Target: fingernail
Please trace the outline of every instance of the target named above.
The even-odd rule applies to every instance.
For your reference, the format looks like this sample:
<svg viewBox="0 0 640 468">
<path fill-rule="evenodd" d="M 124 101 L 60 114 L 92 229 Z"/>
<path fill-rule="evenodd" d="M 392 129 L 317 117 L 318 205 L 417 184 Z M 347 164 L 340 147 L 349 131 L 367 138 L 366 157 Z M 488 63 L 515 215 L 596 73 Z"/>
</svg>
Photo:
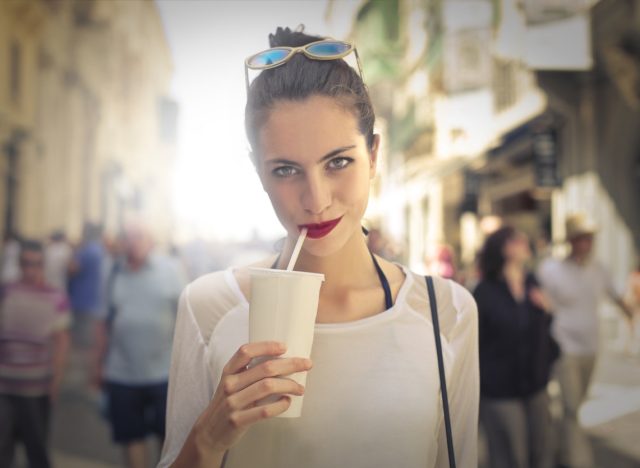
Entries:
<svg viewBox="0 0 640 468">
<path fill-rule="evenodd" d="M 304 362 L 306 366 L 310 368 L 311 367 L 312 367 L 313 362 L 309 359 L 305 359 L 305 361 Z"/>
</svg>

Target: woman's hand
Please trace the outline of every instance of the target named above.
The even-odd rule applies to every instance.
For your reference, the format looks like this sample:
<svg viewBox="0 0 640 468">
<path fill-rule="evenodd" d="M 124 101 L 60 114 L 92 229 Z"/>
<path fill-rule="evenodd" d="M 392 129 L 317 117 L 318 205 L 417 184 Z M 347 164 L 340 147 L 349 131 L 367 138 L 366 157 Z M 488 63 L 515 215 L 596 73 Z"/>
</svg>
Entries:
<svg viewBox="0 0 640 468">
<path fill-rule="evenodd" d="M 547 296 L 543 293 L 541 289 L 536 287 L 534 287 L 530 290 L 529 297 L 531 301 L 534 305 L 548 313 L 552 313 L 551 303 Z"/>
<path fill-rule="evenodd" d="M 285 345 L 275 342 L 260 342 L 242 345 L 224 367 L 221 380 L 209 405 L 196 422 L 183 450 L 190 444 L 194 444 L 196 459 L 200 462 L 205 462 L 209 466 L 215 466 L 211 461 L 221 460 L 225 452 L 235 444 L 253 423 L 276 416 L 288 409 L 291 401 L 289 395 L 303 395 L 304 387 L 290 379 L 279 377 L 311 369 L 312 362 L 307 358 L 287 358 L 271 359 L 249 368 L 249 364 L 256 358 L 276 358 L 286 351 Z M 282 395 L 277 401 L 270 403 L 259 402 L 263 399 L 273 395 Z M 191 460 L 189 467 L 193 465 L 193 457 L 187 457 L 183 461 Z M 183 466 L 180 462 L 173 466 Z"/>
</svg>

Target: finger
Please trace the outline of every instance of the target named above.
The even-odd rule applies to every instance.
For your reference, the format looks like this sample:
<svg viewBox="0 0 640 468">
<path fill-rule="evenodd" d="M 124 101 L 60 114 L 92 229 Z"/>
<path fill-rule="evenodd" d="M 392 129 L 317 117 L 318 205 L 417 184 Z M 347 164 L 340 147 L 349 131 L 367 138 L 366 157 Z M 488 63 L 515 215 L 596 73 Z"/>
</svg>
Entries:
<svg viewBox="0 0 640 468">
<path fill-rule="evenodd" d="M 247 371 L 225 376 L 223 383 L 224 390 L 227 396 L 237 392 L 262 379 L 271 377 L 284 376 L 299 372 L 308 371 L 312 366 L 312 360 L 303 358 L 280 358 L 269 360 L 249 369 Z"/>
<path fill-rule="evenodd" d="M 304 394 L 304 387 L 291 379 L 276 377 L 263 379 L 236 393 L 228 397 L 227 402 L 233 410 L 241 410 L 255 406 L 257 402 L 267 397 L 274 395 L 280 395 L 287 394 L 300 396 Z"/>
<path fill-rule="evenodd" d="M 275 402 L 257 406 L 245 410 L 233 412 L 230 418 L 230 423 L 237 428 L 244 427 L 261 420 L 273 417 L 281 414 L 288 409 L 291 403 L 291 398 L 285 395 Z"/>
<path fill-rule="evenodd" d="M 286 350 L 286 346 L 282 343 L 271 341 L 266 341 L 264 342 L 260 342 L 243 344 L 236 352 L 228 362 L 223 372 L 227 374 L 233 374 L 242 371 L 244 371 L 253 358 L 264 356 L 271 356 L 275 357 L 283 354 Z"/>
</svg>

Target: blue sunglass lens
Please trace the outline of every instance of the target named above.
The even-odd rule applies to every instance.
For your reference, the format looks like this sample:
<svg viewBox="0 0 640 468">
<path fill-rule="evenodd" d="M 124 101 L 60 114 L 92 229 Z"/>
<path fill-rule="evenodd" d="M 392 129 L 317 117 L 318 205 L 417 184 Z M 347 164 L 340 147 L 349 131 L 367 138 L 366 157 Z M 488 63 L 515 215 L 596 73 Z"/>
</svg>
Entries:
<svg viewBox="0 0 640 468">
<path fill-rule="evenodd" d="M 323 42 L 309 46 L 306 50 L 313 55 L 329 57 L 343 54 L 349 51 L 351 47 L 349 44 L 341 42 Z"/>
<path fill-rule="evenodd" d="M 285 59 L 290 52 L 288 49 L 271 49 L 260 53 L 254 56 L 249 60 L 248 65 L 251 67 L 263 67 L 275 64 Z"/>
</svg>

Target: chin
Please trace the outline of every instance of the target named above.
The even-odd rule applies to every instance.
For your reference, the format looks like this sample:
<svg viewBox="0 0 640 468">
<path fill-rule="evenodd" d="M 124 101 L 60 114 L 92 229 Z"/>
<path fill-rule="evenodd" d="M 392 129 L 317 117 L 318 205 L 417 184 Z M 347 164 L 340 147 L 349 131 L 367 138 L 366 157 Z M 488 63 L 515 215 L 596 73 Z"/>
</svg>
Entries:
<svg viewBox="0 0 640 468">
<path fill-rule="evenodd" d="M 335 254 L 340 251 L 345 244 L 345 242 L 332 241 L 326 237 L 321 239 L 305 240 L 305 243 L 303 249 L 306 253 L 315 257 L 327 257 Z"/>
</svg>

